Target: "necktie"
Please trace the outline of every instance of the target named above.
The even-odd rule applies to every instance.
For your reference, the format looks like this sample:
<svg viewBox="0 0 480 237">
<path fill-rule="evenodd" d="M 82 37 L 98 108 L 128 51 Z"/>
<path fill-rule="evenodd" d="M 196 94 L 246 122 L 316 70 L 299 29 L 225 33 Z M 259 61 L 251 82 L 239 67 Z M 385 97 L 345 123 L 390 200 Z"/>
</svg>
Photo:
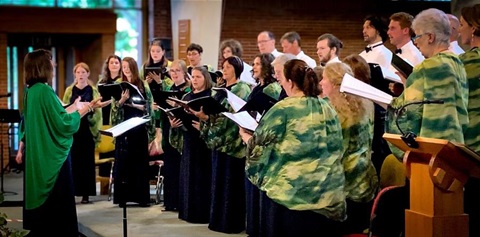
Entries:
<svg viewBox="0 0 480 237">
<path fill-rule="evenodd" d="M 402 49 L 396 49 L 395 52 L 395 54 L 401 54 L 402 53 Z"/>
</svg>

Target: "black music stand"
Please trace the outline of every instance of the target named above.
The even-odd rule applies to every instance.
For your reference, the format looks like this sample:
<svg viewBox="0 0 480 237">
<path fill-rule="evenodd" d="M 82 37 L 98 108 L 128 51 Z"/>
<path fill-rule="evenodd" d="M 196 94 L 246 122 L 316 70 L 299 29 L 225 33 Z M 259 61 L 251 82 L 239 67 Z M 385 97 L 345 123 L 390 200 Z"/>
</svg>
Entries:
<svg viewBox="0 0 480 237">
<path fill-rule="evenodd" d="M 20 110 L 9 109 L 0 109 L 0 125 L 3 123 L 19 123 L 21 120 Z M 14 192 L 4 191 L 4 172 L 6 167 L 4 167 L 4 161 L 3 157 L 4 155 L 3 148 L 4 144 L 3 143 L 3 139 L 0 139 L 0 147 L 1 151 L 0 162 L 0 166 L 1 170 L 0 174 L 1 178 L 0 187 L 0 192 L 3 194 L 9 193 L 14 195 L 18 194 Z M 1 125 L 0 128 L 0 137 L 3 133 Z"/>
</svg>

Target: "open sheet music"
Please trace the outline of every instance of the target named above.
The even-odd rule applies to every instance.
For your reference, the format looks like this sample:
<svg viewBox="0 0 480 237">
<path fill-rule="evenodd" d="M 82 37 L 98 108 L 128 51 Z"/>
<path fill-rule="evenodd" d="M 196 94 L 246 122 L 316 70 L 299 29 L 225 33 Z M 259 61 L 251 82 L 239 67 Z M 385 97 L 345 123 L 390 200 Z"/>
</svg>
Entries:
<svg viewBox="0 0 480 237">
<path fill-rule="evenodd" d="M 133 128 L 134 128 L 151 120 L 150 119 L 149 117 L 135 117 L 127 120 L 121 123 L 106 130 L 100 130 L 100 133 L 109 136 L 114 137 L 114 138 L 119 136 Z"/>
<path fill-rule="evenodd" d="M 180 107 L 168 108 L 164 108 L 160 107 L 158 108 L 165 112 L 170 119 L 177 118 L 175 119 L 179 119 L 183 122 L 181 123 L 188 128 L 192 128 L 192 121 L 199 121 L 199 119 L 194 115 L 185 111 L 185 109 L 183 107 L 179 106 Z"/>
<path fill-rule="evenodd" d="M 243 128 L 252 132 L 257 128 L 258 124 L 258 122 L 246 111 L 241 111 L 243 112 L 235 113 L 223 112 L 222 114 L 233 121 L 238 125 Z"/>
<path fill-rule="evenodd" d="M 340 92 L 344 92 L 359 96 L 364 98 L 369 99 L 385 108 L 390 104 L 393 99 L 392 96 L 376 88 L 357 79 L 346 73 L 343 78 L 342 83 L 340 87 Z"/>
<path fill-rule="evenodd" d="M 127 89 L 129 90 L 130 96 L 134 102 L 141 101 L 145 101 L 144 97 L 138 88 L 138 87 L 128 82 L 124 81 L 123 81 L 119 83 L 103 84 L 98 84 L 98 88 L 99 92 L 101 95 L 103 100 L 107 100 L 111 99 L 111 97 L 115 98 L 115 100 L 120 100 L 123 91 Z"/>
<path fill-rule="evenodd" d="M 169 105 L 166 100 L 170 97 L 174 97 L 180 99 L 187 93 L 184 91 L 157 91 L 156 93 L 152 93 L 154 101 L 158 106 L 165 108 L 169 108 L 173 107 Z"/>
<path fill-rule="evenodd" d="M 218 114 L 222 112 L 227 112 L 228 110 L 211 96 L 206 96 L 198 98 L 188 101 L 184 101 L 174 97 L 170 97 L 166 99 L 176 102 L 179 106 L 181 106 L 187 110 L 191 109 L 195 111 L 200 111 L 200 108 L 203 108 L 203 112 L 208 115 L 211 114 Z"/>
<path fill-rule="evenodd" d="M 269 109 L 279 101 L 262 92 L 259 92 L 251 98 L 249 100 L 239 111 L 241 111 L 256 112 L 261 115 L 265 114 Z"/>
<path fill-rule="evenodd" d="M 384 79 L 390 80 L 390 81 L 403 84 L 402 80 L 401 80 L 400 76 L 399 76 L 394 72 L 396 71 L 395 68 L 391 67 L 387 68 L 380 66 Z"/>
<path fill-rule="evenodd" d="M 221 91 L 222 93 L 226 93 L 227 100 L 228 102 L 235 112 L 238 112 L 247 102 L 242 99 L 227 89 L 226 88 L 214 87 L 213 86 L 212 90 Z"/>
</svg>

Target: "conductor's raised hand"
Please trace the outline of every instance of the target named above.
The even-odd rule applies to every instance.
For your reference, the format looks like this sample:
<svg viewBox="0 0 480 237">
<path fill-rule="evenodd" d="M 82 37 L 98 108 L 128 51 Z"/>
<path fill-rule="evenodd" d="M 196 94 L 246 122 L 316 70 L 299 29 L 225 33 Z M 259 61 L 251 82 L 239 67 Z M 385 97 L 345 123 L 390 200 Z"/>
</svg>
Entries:
<svg viewBox="0 0 480 237">
<path fill-rule="evenodd" d="M 102 103 L 101 99 L 102 101 L 102 97 L 99 97 L 95 99 L 90 102 L 89 105 L 92 109 L 102 108 L 110 104 L 111 104 L 112 100 L 103 101 Z"/>
<path fill-rule="evenodd" d="M 196 111 L 190 108 L 189 107 L 189 112 L 193 114 L 200 119 L 200 120 L 205 121 L 209 119 L 209 116 L 204 113 L 203 110 L 203 106 L 201 106 L 199 111 Z"/>
</svg>

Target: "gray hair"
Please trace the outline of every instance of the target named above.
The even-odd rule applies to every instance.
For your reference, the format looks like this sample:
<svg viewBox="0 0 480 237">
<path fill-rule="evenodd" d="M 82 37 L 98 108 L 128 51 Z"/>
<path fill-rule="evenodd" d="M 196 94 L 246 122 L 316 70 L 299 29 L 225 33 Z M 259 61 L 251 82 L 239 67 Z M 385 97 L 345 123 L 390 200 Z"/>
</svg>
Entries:
<svg viewBox="0 0 480 237">
<path fill-rule="evenodd" d="M 292 59 L 296 59 L 296 56 L 292 54 L 288 53 L 284 53 L 275 58 L 273 62 L 271 64 L 272 66 L 279 65 L 283 66 L 286 62 L 292 60 Z"/>
<path fill-rule="evenodd" d="M 430 8 L 419 13 L 414 19 L 412 24 L 412 28 L 416 31 L 416 33 L 420 32 L 420 34 L 427 33 L 431 33 L 435 35 L 435 39 L 434 43 L 438 44 L 442 44 L 449 45 L 449 40 L 451 33 L 450 23 L 448 18 L 446 14 L 442 11 L 434 8 Z"/>
</svg>

